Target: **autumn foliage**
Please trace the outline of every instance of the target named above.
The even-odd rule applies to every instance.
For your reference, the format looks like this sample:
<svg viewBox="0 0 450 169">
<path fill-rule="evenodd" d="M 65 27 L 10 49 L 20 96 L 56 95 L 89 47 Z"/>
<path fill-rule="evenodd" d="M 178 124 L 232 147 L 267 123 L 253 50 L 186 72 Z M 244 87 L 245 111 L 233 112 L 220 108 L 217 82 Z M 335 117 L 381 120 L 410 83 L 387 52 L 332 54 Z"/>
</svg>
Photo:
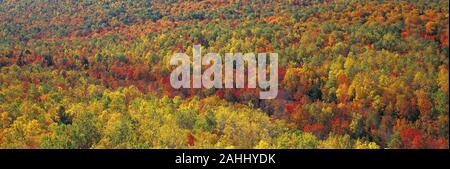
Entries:
<svg viewBox="0 0 450 169">
<path fill-rule="evenodd" d="M 46 1 L 0 0 L 0 148 L 408 148 L 449 148 L 449 44 L 449 2 L 444 0 L 382 1 L 363 0 L 359 1 L 291 0 L 287 1 L 260 0 L 142 1 L 80 1 L 64 0 L 51 3 Z M 259 100 L 257 89 L 175 89 L 170 86 L 169 76 L 174 67 L 168 63 L 173 53 L 185 52 L 191 55 L 193 44 L 200 44 L 205 52 L 227 53 L 276 52 L 279 56 L 279 91 L 276 100 Z"/>
</svg>

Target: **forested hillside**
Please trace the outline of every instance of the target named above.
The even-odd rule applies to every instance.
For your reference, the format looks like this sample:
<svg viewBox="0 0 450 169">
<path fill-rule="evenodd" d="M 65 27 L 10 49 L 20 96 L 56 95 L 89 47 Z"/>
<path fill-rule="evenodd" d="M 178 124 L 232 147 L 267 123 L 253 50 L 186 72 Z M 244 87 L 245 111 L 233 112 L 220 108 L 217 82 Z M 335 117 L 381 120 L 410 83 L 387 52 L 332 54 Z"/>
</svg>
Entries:
<svg viewBox="0 0 450 169">
<path fill-rule="evenodd" d="M 0 0 L 0 148 L 409 148 L 449 148 L 449 0 L 411 0 L 391 1 L 351 0 L 347 1 L 313 0 L 106 0 Z M 169 81 L 170 73 L 175 67 L 168 64 L 173 53 L 184 52 L 191 56 L 193 45 L 202 45 L 203 53 L 216 52 L 222 56 L 229 52 L 276 52 L 279 56 L 279 90 L 277 99 L 259 100 L 258 89 L 173 89 Z"/>
</svg>

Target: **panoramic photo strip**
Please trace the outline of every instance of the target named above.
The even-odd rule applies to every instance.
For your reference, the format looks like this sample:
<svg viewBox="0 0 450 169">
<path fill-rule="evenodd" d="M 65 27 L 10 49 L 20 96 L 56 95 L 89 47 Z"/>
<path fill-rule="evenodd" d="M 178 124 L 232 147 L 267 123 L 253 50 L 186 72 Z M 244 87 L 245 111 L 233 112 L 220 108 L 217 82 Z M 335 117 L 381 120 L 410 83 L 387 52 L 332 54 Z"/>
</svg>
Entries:
<svg viewBox="0 0 450 169">
<path fill-rule="evenodd" d="M 136 152 L 123 149 L 146 149 L 138 152 L 154 155 L 173 165 L 194 164 L 199 167 L 222 162 L 230 163 L 275 164 L 295 158 L 295 154 L 313 152 L 329 153 L 333 149 L 365 149 L 363 153 L 404 151 L 412 149 L 427 149 L 426 153 L 449 149 L 449 0 L 182 0 L 0 0 L 0 151 L 14 152 L 33 149 L 39 152 L 65 152 L 60 149 L 104 149 L 86 152 Z"/>
</svg>

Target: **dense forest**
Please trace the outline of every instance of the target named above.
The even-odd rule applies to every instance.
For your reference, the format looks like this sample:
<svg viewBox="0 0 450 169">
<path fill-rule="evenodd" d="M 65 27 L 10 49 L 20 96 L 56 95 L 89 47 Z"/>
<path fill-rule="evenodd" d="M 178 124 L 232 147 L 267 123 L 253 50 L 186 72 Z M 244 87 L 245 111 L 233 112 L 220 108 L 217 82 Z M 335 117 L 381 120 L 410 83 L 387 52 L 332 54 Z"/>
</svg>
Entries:
<svg viewBox="0 0 450 169">
<path fill-rule="evenodd" d="M 398 148 L 449 148 L 449 0 L 403 0 L 399 1 L 363 0 L 178 0 L 0 0 L 0 148 L 326 148 L 355 148 L 359 149 Z M 191 55 L 193 45 L 201 45 L 204 52 L 217 52 L 222 56 L 229 52 L 276 52 L 279 56 L 279 91 L 276 100 L 259 100 L 258 89 L 247 88 L 225 89 L 175 89 L 170 86 L 170 73 L 175 67 L 168 63 L 173 53 L 184 52 Z"/>
</svg>

